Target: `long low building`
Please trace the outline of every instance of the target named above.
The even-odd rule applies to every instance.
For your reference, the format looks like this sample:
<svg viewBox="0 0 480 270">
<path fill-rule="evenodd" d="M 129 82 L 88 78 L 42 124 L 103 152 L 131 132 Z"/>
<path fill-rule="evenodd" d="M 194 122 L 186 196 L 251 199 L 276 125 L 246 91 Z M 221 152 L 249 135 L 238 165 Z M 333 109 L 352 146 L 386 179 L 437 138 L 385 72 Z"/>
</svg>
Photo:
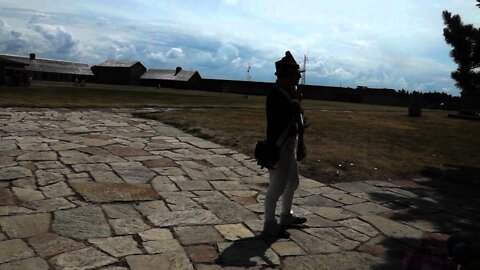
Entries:
<svg viewBox="0 0 480 270">
<path fill-rule="evenodd" d="M 141 62 L 137 61 L 124 61 L 108 60 L 103 62 L 92 67 L 91 69 L 95 77 L 95 81 L 99 83 L 120 84 L 126 85 L 131 84 L 135 85 L 139 83 L 140 76 L 146 72 L 146 68 Z"/>
<path fill-rule="evenodd" d="M 174 70 L 164 69 L 149 69 L 140 77 L 140 81 L 141 85 L 148 86 L 163 87 L 168 88 L 191 89 L 201 89 L 202 79 L 200 75 L 197 71 L 188 71 L 184 70 L 180 67 L 178 67 Z"/>
<path fill-rule="evenodd" d="M 77 79 L 80 80 L 91 81 L 93 77 L 93 74 L 89 68 L 88 64 L 75 62 L 36 58 L 36 55 L 32 53 L 29 57 L 14 55 L 0 54 L 0 84 L 11 84 L 17 77 L 26 76 L 30 77 L 34 80 L 63 81 L 73 82 Z"/>
</svg>

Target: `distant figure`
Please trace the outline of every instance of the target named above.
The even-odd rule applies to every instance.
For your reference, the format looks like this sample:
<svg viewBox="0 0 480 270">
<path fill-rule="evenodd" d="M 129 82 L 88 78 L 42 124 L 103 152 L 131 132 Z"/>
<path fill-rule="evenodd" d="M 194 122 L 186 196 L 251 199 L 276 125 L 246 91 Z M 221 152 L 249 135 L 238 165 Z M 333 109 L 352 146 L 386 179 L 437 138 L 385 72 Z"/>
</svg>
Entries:
<svg viewBox="0 0 480 270">
<path fill-rule="evenodd" d="M 292 206 L 294 193 L 298 186 L 299 182 L 299 177 L 296 150 L 297 150 L 299 121 L 302 111 L 298 97 L 297 86 L 301 77 L 299 66 L 296 62 L 291 53 L 287 51 L 284 57 L 275 63 L 277 80 L 276 85 L 267 95 L 266 103 L 267 125 L 267 140 L 270 144 L 279 147 L 280 159 L 272 168 L 269 168 L 269 185 L 265 200 L 265 217 L 263 230 L 262 234 L 275 237 L 288 238 L 290 234 L 285 230 L 292 225 L 299 225 L 306 222 L 306 218 L 293 215 Z M 276 206 L 280 196 L 282 196 L 281 216 L 278 223 L 275 216 Z"/>
<path fill-rule="evenodd" d="M 420 97 L 418 92 L 413 92 L 413 93 L 409 107 L 409 116 L 412 117 L 421 117 L 422 109 L 422 107 Z"/>
<path fill-rule="evenodd" d="M 85 81 L 83 78 L 80 82 L 80 86 L 83 87 L 85 86 Z"/>
</svg>

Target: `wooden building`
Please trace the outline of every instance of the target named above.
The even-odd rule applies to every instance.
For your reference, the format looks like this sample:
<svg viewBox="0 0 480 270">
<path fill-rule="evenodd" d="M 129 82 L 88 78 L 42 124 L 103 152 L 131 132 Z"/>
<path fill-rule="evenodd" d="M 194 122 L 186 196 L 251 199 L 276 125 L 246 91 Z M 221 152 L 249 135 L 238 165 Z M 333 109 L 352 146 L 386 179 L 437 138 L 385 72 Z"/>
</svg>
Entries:
<svg viewBox="0 0 480 270">
<path fill-rule="evenodd" d="M 141 85 L 148 86 L 163 87 L 167 88 L 190 89 L 201 89 L 202 79 L 200 75 L 197 71 L 188 71 L 184 70 L 180 67 L 177 67 L 176 70 L 158 69 L 149 69 L 140 77 Z"/>
<path fill-rule="evenodd" d="M 80 80 L 91 81 L 93 77 L 93 74 L 87 64 L 75 62 L 55 60 L 36 58 L 36 55 L 32 53 L 27 57 L 15 55 L 0 54 L 0 83 L 9 84 L 13 81 L 15 77 L 25 75 L 34 80 L 62 81 L 66 81 L 70 82 L 76 79 Z"/>
<path fill-rule="evenodd" d="M 108 60 L 92 67 L 91 69 L 95 77 L 95 81 L 99 83 L 118 84 L 122 84 L 126 85 L 131 84 L 139 84 L 140 78 L 146 71 L 145 66 L 141 62 L 137 61 L 131 61 L 127 62 L 123 61 L 118 61 Z"/>
</svg>

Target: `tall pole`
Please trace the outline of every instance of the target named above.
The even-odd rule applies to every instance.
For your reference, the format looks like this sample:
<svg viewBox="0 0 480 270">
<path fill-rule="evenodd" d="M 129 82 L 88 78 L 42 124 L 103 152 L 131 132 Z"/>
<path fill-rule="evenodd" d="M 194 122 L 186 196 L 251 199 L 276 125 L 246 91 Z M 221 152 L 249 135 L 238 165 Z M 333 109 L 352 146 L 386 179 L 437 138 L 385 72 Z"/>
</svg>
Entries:
<svg viewBox="0 0 480 270">
<path fill-rule="evenodd" d="M 247 81 L 249 81 L 251 80 L 250 69 L 251 71 L 251 67 L 250 60 L 248 65 L 247 72 L 247 79 L 246 77 Z"/>
</svg>

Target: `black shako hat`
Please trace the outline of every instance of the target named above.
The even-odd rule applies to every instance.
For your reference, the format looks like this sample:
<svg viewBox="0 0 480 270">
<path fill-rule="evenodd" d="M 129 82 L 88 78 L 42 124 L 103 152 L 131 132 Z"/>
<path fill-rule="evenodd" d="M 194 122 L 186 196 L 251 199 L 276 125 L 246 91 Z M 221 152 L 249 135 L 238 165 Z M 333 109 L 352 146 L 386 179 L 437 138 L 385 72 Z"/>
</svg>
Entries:
<svg viewBox="0 0 480 270">
<path fill-rule="evenodd" d="M 298 65 L 290 51 L 286 51 L 285 53 L 285 57 L 284 57 L 280 60 L 275 62 L 276 71 L 275 74 L 278 77 L 287 76 L 293 74 L 304 72 L 305 70 L 300 69 L 300 66 Z"/>
</svg>

